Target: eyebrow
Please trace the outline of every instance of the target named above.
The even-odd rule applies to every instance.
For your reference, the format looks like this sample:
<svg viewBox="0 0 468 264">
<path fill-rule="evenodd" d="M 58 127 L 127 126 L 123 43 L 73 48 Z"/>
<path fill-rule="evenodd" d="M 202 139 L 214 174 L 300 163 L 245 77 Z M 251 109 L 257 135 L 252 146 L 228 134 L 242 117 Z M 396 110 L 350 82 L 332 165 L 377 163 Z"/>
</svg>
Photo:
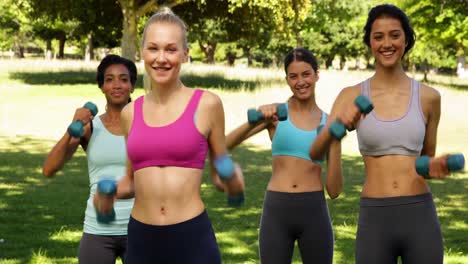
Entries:
<svg viewBox="0 0 468 264">
<path fill-rule="evenodd" d="M 130 74 L 124 73 L 118 75 L 119 77 L 126 76 L 124 77 L 129 76 L 130 76 Z M 105 77 L 110 77 L 108 76 L 112 77 L 115 75 L 113 74 L 105 74 Z"/>
<path fill-rule="evenodd" d="M 391 30 L 390 33 L 399 33 L 403 31 L 402 29 L 393 29 L 395 30 Z M 380 34 L 384 34 L 384 32 L 380 31 L 376 31 L 378 32 L 373 32 L 372 35 Z"/>
<path fill-rule="evenodd" d="M 177 43 L 176 42 L 172 42 L 167 44 L 164 46 L 177 45 Z M 150 40 L 148 43 L 149 45 L 158 46 L 158 44 L 154 42 L 150 42 Z"/>
</svg>

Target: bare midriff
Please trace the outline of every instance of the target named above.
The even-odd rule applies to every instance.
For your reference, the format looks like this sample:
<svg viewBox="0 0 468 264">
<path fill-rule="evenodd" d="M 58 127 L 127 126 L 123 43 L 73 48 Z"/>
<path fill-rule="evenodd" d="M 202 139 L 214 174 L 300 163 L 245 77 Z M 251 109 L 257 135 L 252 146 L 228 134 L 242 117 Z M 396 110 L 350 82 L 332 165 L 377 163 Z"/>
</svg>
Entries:
<svg viewBox="0 0 468 264">
<path fill-rule="evenodd" d="M 415 168 L 416 156 L 394 155 L 387 155 L 383 156 L 364 156 L 364 161 L 366 169 L 366 177 L 362 191 L 362 197 L 377 198 L 418 195 L 429 192 L 429 188 L 423 177 L 417 174 Z"/>
<path fill-rule="evenodd" d="M 134 206 L 132 212 L 132 217 L 141 222 L 153 225 L 166 225 L 175 224 L 192 219 L 202 213 L 205 208 L 200 196 L 200 192 L 203 172 L 201 169 L 174 167 L 147 167 L 134 172 L 134 179 L 135 197 Z"/>
<path fill-rule="evenodd" d="M 320 175 L 321 173 L 321 166 L 309 160 L 307 160 L 290 156 L 274 156 L 272 163 L 273 173 L 268 185 L 267 189 L 271 191 L 286 192 L 310 192 L 323 190 L 323 186 Z"/>
</svg>

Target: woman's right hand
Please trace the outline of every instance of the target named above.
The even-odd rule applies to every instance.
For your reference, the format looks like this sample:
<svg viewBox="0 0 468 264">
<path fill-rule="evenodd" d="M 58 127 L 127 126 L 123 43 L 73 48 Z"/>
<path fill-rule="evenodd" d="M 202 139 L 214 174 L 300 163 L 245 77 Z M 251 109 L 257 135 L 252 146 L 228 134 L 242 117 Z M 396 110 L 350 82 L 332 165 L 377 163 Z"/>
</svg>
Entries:
<svg viewBox="0 0 468 264">
<path fill-rule="evenodd" d="M 272 104 L 262 105 L 258 107 L 257 111 L 261 112 L 264 118 L 264 122 L 273 122 L 278 121 L 277 111 L 278 103 L 274 103 Z"/>
<path fill-rule="evenodd" d="M 342 111 L 336 116 L 336 120 L 337 120 L 342 123 L 345 127 L 349 129 L 357 127 L 358 122 L 364 118 L 365 114 L 361 112 L 354 102 L 354 100 L 351 100 L 344 108 L 343 106 L 343 111 Z"/>
<path fill-rule="evenodd" d="M 431 158 L 429 162 L 429 174 L 431 178 L 435 178 L 440 179 L 444 178 L 450 174 L 447 161 L 449 155 L 447 154 L 440 156 Z"/>
<path fill-rule="evenodd" d="M 84 124 L 86 124 L 90 122 L 93 118 L 93 116 L 89 108 L 81 107 L 76 109 L 74 116 L 72 121 L 74 122 L 79 120 L 80 121 Z"/>
<path fill-rule="evenodd" d="M 116 194 L 110 195 L 102 194 L 98 191 L 97 191 L 94 196 L 93 201 L 94 206 L 98 213 L 105 215 L 107 215 L 111 213 L 113 208 L 116 197 Z"/>
<path fill-rule="evenodd" d="M 230 195 L 236 195 L 244 192 L 245 187 L 245 183 L 243 173 L 241 168 L 239 164 L 235 163 L 235 169 L 234 174 L 232 179 L 225 183 L 225 192 Z"/>
</svg>

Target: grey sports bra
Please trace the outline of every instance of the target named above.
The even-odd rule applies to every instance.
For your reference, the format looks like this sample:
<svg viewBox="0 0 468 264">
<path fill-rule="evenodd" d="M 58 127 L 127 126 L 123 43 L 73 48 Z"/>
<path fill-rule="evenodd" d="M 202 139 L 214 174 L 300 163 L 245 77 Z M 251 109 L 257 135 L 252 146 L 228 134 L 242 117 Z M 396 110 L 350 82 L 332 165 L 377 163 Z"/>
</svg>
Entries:
<svg viewBox="0 0 468 264">
<path fill-rule="evenodd" d="M 406 113 L 402 116 L 398 118 L 390 120 L 383 120 L 376 116 L 373 110 L 360 123 L 357 132 L 359 147 L 361 154 L 371 156 L 392 155 L 398 155 L 419 156 L 422 149 L 425 135 L 425 125 L 426 121 L 421 108 L 420 97 L 420 83 L 412 79 L 411 82 L 411 93 L 408 107 Z M 370 79 L 361 83 L 361 95 L 370 98 Z"/>
</svg>

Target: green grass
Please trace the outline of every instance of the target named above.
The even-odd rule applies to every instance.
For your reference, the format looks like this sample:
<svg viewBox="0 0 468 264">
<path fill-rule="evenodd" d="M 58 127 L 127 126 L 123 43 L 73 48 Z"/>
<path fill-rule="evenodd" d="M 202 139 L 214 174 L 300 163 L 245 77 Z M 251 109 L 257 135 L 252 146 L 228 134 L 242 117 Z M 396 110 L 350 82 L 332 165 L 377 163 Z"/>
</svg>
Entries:
<svg viewBox="0 0 468 264">
<path fill-rule="evenodd" d="M 41 166 L 49 149 L 64 132 L 73 115 L 74 109 L 89 100 L 95 102 L 102 110 L 104 106 L 104 99 L 91 77 L 94 65 L 75 65 L 65 62 L 56 66 L 36 66 L 15 61 L 7 66 L 0 66 L 0 240 L 0 263 L 78 263 L 76 258 L 88 192 L 88 181 L 86 161 L 83 151 L 79 150 L 74 157 L 54 179 L 46 179 L 41 174 Z M 215 230 L 224 263 L 258 263 L 258 228 L 265 189 L 271 173 L 271 154 L 269 150 L 269 140 L 266 133 L 261 133 L 243 144 L 233 152 L 234 159 L 242 165 L 247 185 L 245 206 L 241 210 L 225 207 L 225 196 L 215 190 L 205 172 L 202 194 Z M 204 66 L 186 67 L 184 74 L 192 87 L 210 88 L 222 98 L 226 114 L 226 125 L 227 131 L 245 121 L 245 109 L 264 103 L 286 100 L 290 92 L 284 83 L 283 74 L 280 70 L 259 70 Z M 364 172 L 362 160 L 358 155 L 355 136 L 352 132 L 343 142 L 343 173 L 345 177 L 345 191 L 337 200 L 328 200 L 329 207 L 335 233 L 335 248 L 334 263 L 354 263 L 354 247 L 359 198 Z M 466 235 L 468 230 L 467 187 L 468 173 L 450 176 L 444 180 L 433 180 L 429 182 L 434 197 L 444 237 L 445 263 L 468 263 L 468 240 Z M 442 115 L 438 138 L 438 152 L 466 152 L 468 127 L 464 113 L 468 112 L 468 93 L 464 90 L 445 88 L 451 83 L 442 77 L 435 85 L 442 93 Z M 318 101 L 324 110 L 329 111 L 334 98 L 342 87 L 353 84 L 369 76 L 369 72 L 324 72 L 317 86 Z M 293 263 L 300 263 L 299 253 L 296 249 Z M 139 88 L 132 96 L 136 97 L 145 93 Z M 89 76 L 87 81 L 79 81 L 83 78 L 75 75 Z M 62 75 L 57 67 L 69 73 Z"/>
</svg>

